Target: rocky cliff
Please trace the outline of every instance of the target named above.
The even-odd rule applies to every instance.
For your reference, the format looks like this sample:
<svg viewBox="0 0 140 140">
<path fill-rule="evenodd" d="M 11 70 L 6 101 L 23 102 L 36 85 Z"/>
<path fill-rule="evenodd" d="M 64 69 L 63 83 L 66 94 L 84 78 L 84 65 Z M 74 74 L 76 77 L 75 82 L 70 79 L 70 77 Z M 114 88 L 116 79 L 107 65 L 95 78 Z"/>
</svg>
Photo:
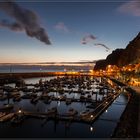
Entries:
<svg viewBox="0 0 140 140">
<path fill-rule="evenodd" d="M 114 50 L 111 54 L 109 54 L 105 60 L 101 60 L 97 61 L 95 66 L 94 69 L 96 70 L 101 69 L 105 69 L 107 65 L 118 65 L 116 66 L 121 67 L 127 65 L 131 63 L 131 64 L 134 63 L 140 63 L 140 32 L 133 40 L 129 42 L 129 43 L 125 49 L 118 49 Z"/>
</svg>

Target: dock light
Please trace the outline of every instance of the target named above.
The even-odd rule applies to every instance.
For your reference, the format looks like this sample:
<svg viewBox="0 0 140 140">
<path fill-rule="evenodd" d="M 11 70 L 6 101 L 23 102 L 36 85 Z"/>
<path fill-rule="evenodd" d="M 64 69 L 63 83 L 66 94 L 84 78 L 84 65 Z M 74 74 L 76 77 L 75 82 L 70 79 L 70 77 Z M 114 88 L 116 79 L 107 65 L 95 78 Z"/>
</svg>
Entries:
<svg viewBox="0 0 140 140">
<path fill-rule="evenodd" d="M 108 103 L 107 101 L 106 104 Z"/>
<path fill-rule="evenodd" d="M 19 110 L 18 113 L 21 113 L 23 111 Z"/>
<path fill-rule="evenodd" d="M 88 71 L 90 71 L 92 74 L 93 70 L 92 69 Z"/>
<path fill-rule="evenodd" d="M 92 118 L 93 118 L 93 115 L 89 116 Z"/>
<path fill-rule="evenodd" d="M 93 131 L 93 127 L 91 125 L 90 129 L 91 133 Z"/>
<path fill-rule="evenodd" d="M 107 113 L 109 111 L 106 110 L 105 112 Z"/>
</svg>

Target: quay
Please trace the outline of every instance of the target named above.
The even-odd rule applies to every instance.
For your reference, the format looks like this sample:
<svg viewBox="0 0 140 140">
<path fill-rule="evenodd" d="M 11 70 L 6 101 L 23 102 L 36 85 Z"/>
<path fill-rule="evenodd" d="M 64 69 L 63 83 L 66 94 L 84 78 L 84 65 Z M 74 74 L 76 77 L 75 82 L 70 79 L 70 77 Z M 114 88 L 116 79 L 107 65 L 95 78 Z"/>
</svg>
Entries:
<svg viewBox="0 0 140 140">
<path fill-rule="evenodd" d="M 22 78 L 28 78 L 41 77 L 56 76 L 94 76 L 101 77 L 98 75 L 88 73 L 72 72 L 29 72 L 27 73 L 0 73 L 0 85 L 3 85 L 4 83 L 8 83 L 6 84 L 16 82 Z"/>
</svg>

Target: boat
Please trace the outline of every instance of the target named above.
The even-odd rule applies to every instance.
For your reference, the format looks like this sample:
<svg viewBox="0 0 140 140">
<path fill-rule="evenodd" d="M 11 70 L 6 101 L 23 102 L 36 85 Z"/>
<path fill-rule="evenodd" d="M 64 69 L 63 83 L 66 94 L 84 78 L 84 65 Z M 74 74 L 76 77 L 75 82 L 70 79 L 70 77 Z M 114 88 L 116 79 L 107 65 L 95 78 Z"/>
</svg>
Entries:
<svg viewBox="0 0 140 140">
<path fill-rule="evenodd" d="M 16 97 L 16 96 L 20 96 L 20 93 L 17 91 L 13 91 L 15 92 L 12 92 L 11 96 Z"/>
<path fill-rule="evenodd" d="M 13 119 L 14 113 L 10 113 L 0 118 L 0 122 L 2 122 L 10 120 L 12 117 Z"/>
<path fill-rule="evenodd" d="M 84 93 L 82 90 L 81 95 L 85 95 L 85 91 Z"/>
<path fill-rule="evenodd" d="M 86 97 L 82 95 L 81 94 L 80 99 L 81 101 L 85 101 Z"/>
<path fill-rule="evenodd" d="M 0 106 L 0 111 L 3 111 L 13 109 L 14 105 L 12 104 L 7 104 L 5 105 L 1 107 Z"/>
<path fill-rule="evenodd" d="M 13 101 L 20 101 L 21 100 L 21 96 L 17 96 L 13 98 Z"/>
<path fill-rule="evenodd" d="M 31 95 L 29 94 L 25 94 L 20 97 L 23 99 L 30 99 Z"/>
<path fill-rule="evenodd" d="M 78 111 L 72 108 L 70 108 L 67 113 L 68 116 L 73 116 L 78 114 Z"/>
<path fill-rule="evenodd" d="M 0 118 L 6 115 L 6 113 L 4 112 L 0 112 Z"/>
<path fill-rule="evenodd" d="M 33 98 L 36 98 L 37 96 L 37 94 L 36 93 L 32 93 L 29 95 Z"/>
<path fill-rule="evenodd" d="M 41 97 L 41 99 L 46 100 L 46 99 L 50 99 L 50 96 L 47 94 L 42 94 Z"/>
<path fill-rule="evenodd" d="M 98 94 L 97 93 L 96 91 L 92 91 L 92 95 L 94 94 Z"/>
<path fill-rule="evenodd" d="M 91 104 L 86 106 L 86 108 L 96 109 L 95 108 L 97 107 L 98 103 L 96 102 L 95 102 L 91 103 Z"/>
<path fill-rule="evenodd" d="M 36 104 L 40 98 L 41 97 L 35 97 L 37 98 L 32 98 L 31 101 L 31 103 Z"/>
<path fill-rule="evenodd" d="M 91 99 L 91 95 L 86 95 L 88 96 L 86 97 Z"/>
<path fill-rule="evenodd" d="M 51 103 L 51 99 L 45 99 L 43 102 L 46 104 L 50 104 Z"/>
<path fill-rule="evenodd" d="M 90 114 L 90 110 L 88 108 L 87 110 L 80 112 L 80 116 L 83 117 L 84 117 Z"/>
<path fill-rule="evenodd" d="M 87 90 L 91 90 L 92 88 L 91 87 L 87 87 Z"/>
<path fill-rule="evenodd" d="M 48 109 L 48 114 L 57 113 L 57 107 L 52 107 L 54 108 Z"/>
<path fill-rule="evenodd" d="M 70 94 L 74 91 L 72 90 L 70 90 L 69 93 Z"/>
<path fill-rule="evenodd" d="M 0 96 L 2 93 L 2 96 L 4 92 L 3 89 L 0 89 Z"/>
<path fill-rule="evenodd" d="M 2 95 L 1 97 L 0 95 L 0 101 L 3 101 L 7 99 L 7 96 L 6 95 Z"/>
<path fill-rule="evenodd" d="M 72 103 L 72 100 L 69 98 L 67 98 L 66 101 L 66 105 L 68 105 Z"/>
<path fill-rule="evenodd" d="M 66 95 L 61 95 L 63 96 L 58 96 L 58 99 L 61 101 L 66 100 Z"/>
<path fill-rule="evenodd" d="M 20 124 L 25 118 L 25 116 L 23 115 L 17 115 L 15 116 L 11 119 L 11 123 L 14 124 Z"/>
</svg>

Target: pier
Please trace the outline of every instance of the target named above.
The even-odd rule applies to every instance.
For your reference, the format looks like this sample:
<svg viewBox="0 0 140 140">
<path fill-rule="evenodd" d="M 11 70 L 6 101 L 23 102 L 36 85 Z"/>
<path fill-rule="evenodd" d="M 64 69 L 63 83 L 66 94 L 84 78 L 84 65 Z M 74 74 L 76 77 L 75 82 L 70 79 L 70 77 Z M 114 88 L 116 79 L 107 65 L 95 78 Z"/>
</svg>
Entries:
<svg viewBox="0 0 140 140">
<path fill-rule="evenodd" d="M 101 115 L 101 113 L 105 111 L 109 106 L 120 94 L 121 93 L 119 93 L 115 94 L 112 98 L 111 96 L 109 97 L 100 104 L 92 111 L 87 112 L 87 114 L 83 116 L 82 116 L 75 114 L 60 114 L 56 111 L 58 110 L 53 109 L 47 112 L 33 112 L 25 111 L 23 110 L 19 112 L 19 111 L 14 114 L 21 115 L 23 115 L 27 117 L 31 117 L 41 119 L 53 120 L 73 122 L 80 122 L 84 123 L 91 124 Z"/>
</svg>

